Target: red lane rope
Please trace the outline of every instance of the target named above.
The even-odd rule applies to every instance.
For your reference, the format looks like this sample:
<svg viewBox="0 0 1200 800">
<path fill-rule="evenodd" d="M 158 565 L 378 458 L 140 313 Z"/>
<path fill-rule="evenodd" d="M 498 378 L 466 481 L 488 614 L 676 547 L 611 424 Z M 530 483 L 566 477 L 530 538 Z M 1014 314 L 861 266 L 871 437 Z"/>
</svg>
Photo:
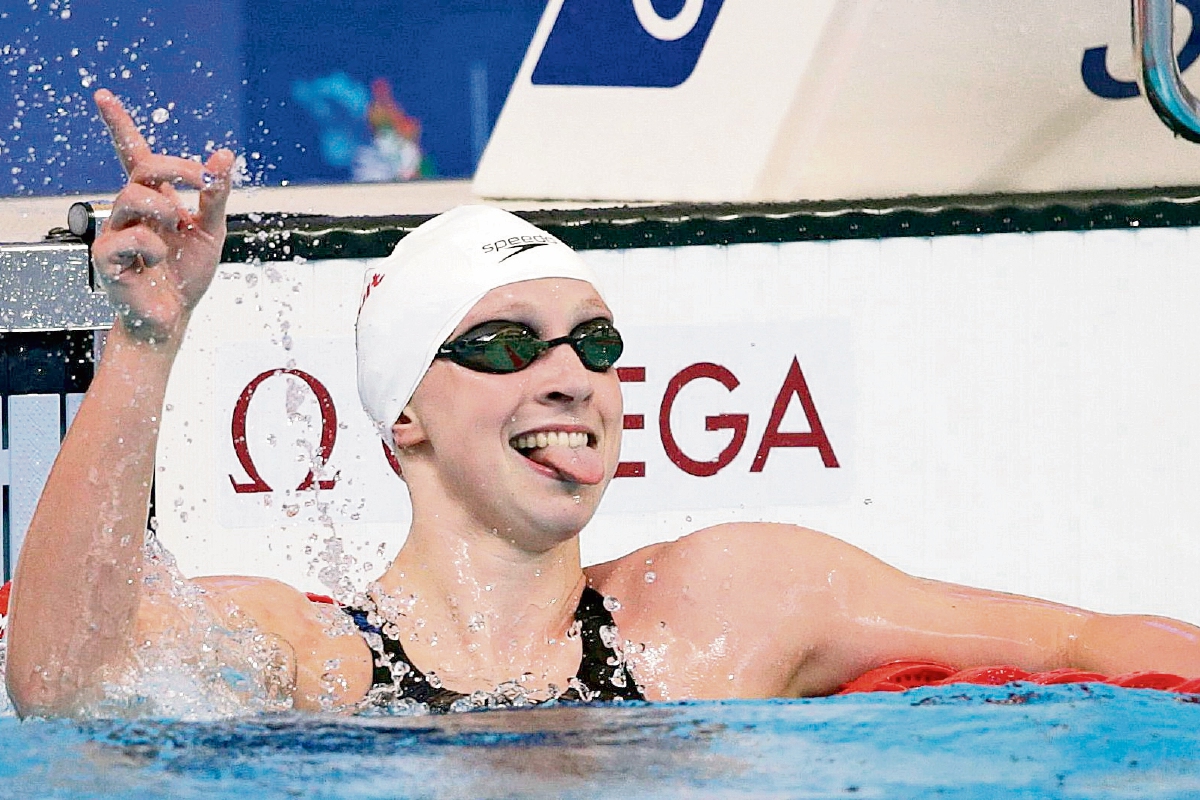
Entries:
<svg viewBox="0 0 1200 800">
<path fill-rule="evenodd" d="M 962 670 L 933 662 L 917 661 L 896 661 L 871 670 L 840 687 L 835 694 L 883 691 L 901 691 L 926 686 L 941 686 L 953 684 L 1000 685 L 1016 681 L 1024 681 L 1045 685 L 1088 682 L 1103 683 L 1128 688 L 1152 689 L 1182 693 L 1200 693 L 1200 679 L 1189 679 L 1174 674 L 1151 671 L 1141 671 L 1110 677 L 1099 673 L 1068 668 L 1032 673 L 1010 665 L 983 666 Z"/>
</svg>

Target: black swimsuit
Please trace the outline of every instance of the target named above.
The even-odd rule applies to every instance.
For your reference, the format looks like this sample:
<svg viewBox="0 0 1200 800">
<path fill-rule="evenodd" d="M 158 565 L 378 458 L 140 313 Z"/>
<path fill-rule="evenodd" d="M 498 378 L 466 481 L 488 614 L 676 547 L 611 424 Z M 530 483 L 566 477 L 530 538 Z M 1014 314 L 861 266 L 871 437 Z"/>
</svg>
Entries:
<svg viewBox="0 0 1200 800">
<path fill-rule="evenodd" d="M 605 643 L 600 630 L 606 626 L 615 632 L 615 623 L 599 592 L 585 586 L 574 616 L 580 626 L 579 632 L 582 643 L 582 657 L 575 679 L 587 689 L 581 693 L 574 686 L 559 696 L 558 700 L 598 702 L 645 699 L 616 650 Z M 388 695 L 426 704 L 433 711 L 449 711 L 452 704 L 468 695 L 434 685 L 408 658 L 400 642 L 368 621 L 368 612 L 355 608 L 344 608 L 364 634 L 379 635 L 384 653 L 376 653 L 372 689 L 390 689 Z"/>
</svg>

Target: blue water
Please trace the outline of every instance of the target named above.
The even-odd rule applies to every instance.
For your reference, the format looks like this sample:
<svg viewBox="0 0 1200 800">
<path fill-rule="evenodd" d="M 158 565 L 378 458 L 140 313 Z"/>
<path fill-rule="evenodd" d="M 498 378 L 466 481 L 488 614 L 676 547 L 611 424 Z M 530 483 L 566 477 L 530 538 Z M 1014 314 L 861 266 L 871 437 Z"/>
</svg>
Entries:
<svg viewBox="0 0 1200 800">
<path fill-rule="evenodd" d="M 91 798 L 557 798 L 1051 798 L 1200 798 L 1200 705 L 1192 697 L 1095 685 L 1051 687 L 1016 684 L 1005 687 L 952 686 L 886 694 L 794 701 L 753 701 L 495 711 L 439 717 L 329 717 L 287 714 L 209 722 L 0 720 L 0 797 Z"/>
</svg>

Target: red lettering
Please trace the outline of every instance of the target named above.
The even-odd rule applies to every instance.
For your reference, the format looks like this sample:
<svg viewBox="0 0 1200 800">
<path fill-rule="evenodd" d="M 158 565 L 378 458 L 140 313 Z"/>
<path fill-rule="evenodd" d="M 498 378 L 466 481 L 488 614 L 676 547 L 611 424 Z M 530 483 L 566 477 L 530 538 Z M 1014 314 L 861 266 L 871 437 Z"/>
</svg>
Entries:
<svg viewBox="0 0 1200 800">
<path fill-rule="evenodd" d="M 797 358 L 793 357 L 788 373 L 774 403 L 766 429 L 750 469 L 751 472 L 762 472 L 771 449 L 778 447 L 816 447 L 826 468 L 838 468 L 839 464 L 824 430 Z M 798 397 L 810 427 L 810 433 L 783 433 L 778 430 L 793 395 Z"/>
<path fill-rule="evenodd" d="M 614 478 L 639 477 L 645 477 L 645 462 L 637 461 L 635 462 L 619 462 L 614 474 Z M 617 367 L 617 373 L 619 382 L 645 382 L 645 367 Z M 623 430 L 644 430 L 644 415 L 639 415 L 630 414 L 623 417 Z"/>
<path fill-rule="evenodd" d="M 618 380 L 621 382 L 645 382 L 646 378 L 646 371 L 644 367 L 617 367 Z"/>
<path fill-rule="evenodd" d="M 674 376 L 667 386 L 660 410 L 659 421 L 660 433 L 664 449 L 671 461 L 688 474 L 704 477 L 715 475 L 735 458 L 745 441 L 748 425 L 748 414 L 723 414 L 705 417 L 705 430 L 712 432 L 729 429 L 734 433 L 727 445 L 713 461 L 697 461 L 686 455 L 675 440 L 670 425 L 670 415 L 676 398 L 682 388 L 692 381 L 703 378 L 716 380 L 731 392 L 739 385 L 738 379 L 726 367 L 706 362 L 691 365 Z"/>
<path fill-rule="evenodd" d="M 323 465 L 328 463 L 335 443 L 337 430 L 337 415 L 332 397 L 324 385 L 313 376 L 301 370 L 281 368 L 267 371 L 258 375 L 244 388 L 235 405 L 231 423 L 231 430 L 235 454 L 250 481 L 240 484 L 231 473 L 229 477 L 235 493 L 259 493 L 273 491 L 260 475 L 251 457 L 246 437 L 247 416 L 251 400 L 261 384 L 270 378 L 280 374 L 286 374 L 298 378 L 307 384 L 317 399 L 321 414 L 322 430 L 319 448 L 319 462 Z M 321 489 L 328 490 L 334 488 L 337 478 L 317 480 L 311 468 L 296 491 L 311 490 L 315 484 Z"/>
<path fill-rule="evenodd" d="M 620 462 L 614 474 L 614 478 L 624 478 L 645 477 L 645 462 L 637 461 L 639 462 Z"/>
<path fill-rule="evenodd" d="M 393 472 L 399 477 L 403 479 L 402 468 L 393 450 L 386 442 L 381 439 L 382 448 L 386 459 Z"/>
</svg>

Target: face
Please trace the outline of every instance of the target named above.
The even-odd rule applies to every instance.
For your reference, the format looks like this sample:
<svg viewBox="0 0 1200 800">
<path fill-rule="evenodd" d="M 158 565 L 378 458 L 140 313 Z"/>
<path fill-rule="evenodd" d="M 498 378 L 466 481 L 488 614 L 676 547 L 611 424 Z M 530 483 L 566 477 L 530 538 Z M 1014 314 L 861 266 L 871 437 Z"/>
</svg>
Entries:
<svg viewBox="0 0 1200 800">
<path fill-rule="evenodd" d="M 434 361 L 394 431 L 418 519 L 428 513 L 465 516 L 464 523 L 486 529 L 495 528 L 514 541 L 534 549 L 548 547 L 574 536 L 593 514 L 618 461 L 622 420 L 622 402 L 615 367 L 600 373 L 587 369 L 569 344 L 550 348 L 522 371 L 504 374 L 479 373 L 444 358 Z M 589 283 L 568 279 L 540 279 L 494 289 L 478 302 L 454 332 L 453 339 L 486 322 L 501 320 L 524 324 L 543 340 L 565 336 L 582 323 L 599 318 L 612 319 L 610 311 Z"/>
</svg>

